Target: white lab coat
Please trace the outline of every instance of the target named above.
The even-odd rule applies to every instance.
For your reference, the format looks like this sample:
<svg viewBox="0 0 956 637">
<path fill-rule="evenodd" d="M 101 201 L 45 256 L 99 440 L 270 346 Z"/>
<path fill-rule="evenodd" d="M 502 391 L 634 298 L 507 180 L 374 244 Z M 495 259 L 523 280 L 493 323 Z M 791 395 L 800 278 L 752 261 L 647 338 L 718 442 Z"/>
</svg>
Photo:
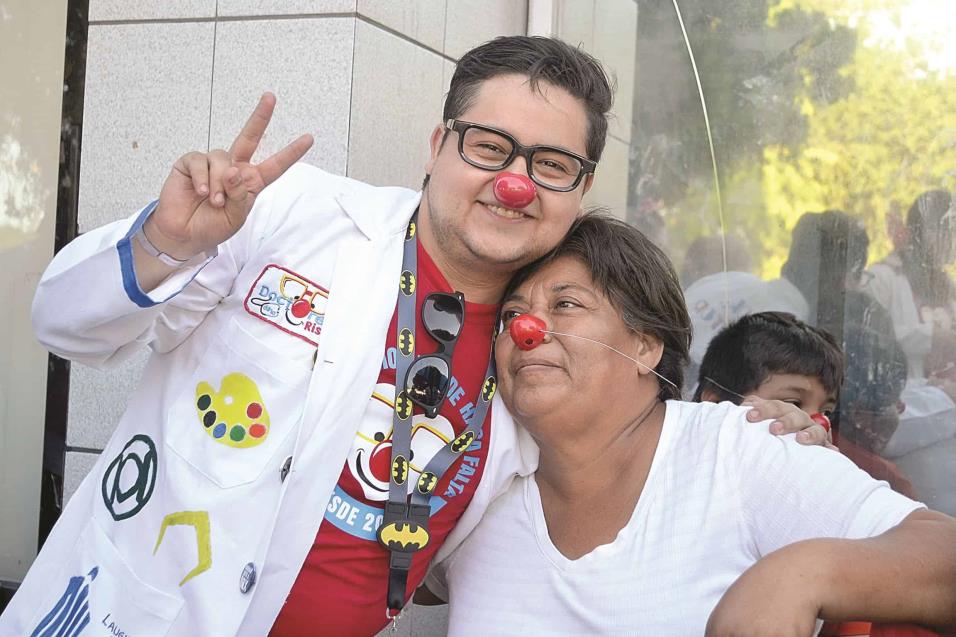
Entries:
<svg viewBox="0 0 956 637">
<path fill-rule="evenodd" d="M 75 493 L 0 622 L 0 635 L 30 635 L 38 626 L 69 625 L 69 611 L 75 610 L 76 626 L 89 621 L 83 635 L 265 635 L 275 619 L 310 548 L 381 368 L 386 332 L 395 307 L 405 228 L 422 195 L 402 188 L 377 188 L 298 164 L 259 196 L 248 221 L 212 260 L 173 275 L 147 296 L 138 291 L 128 266 L 124 289 L 123 242 L 151 210 L 84 234 L 58 253 L 40 282 L 33 308 L 37 337 L 51 352 L 99 368 L 123 360 L 135 348 L 148 344 L 153 351 L 138 388 L 97 463 Z M 487 463 L 476 496 L 436 557 L 442 560 L 472 529 L 492 498 L 505 489 L 514 475 L 533 472 L 538 452 L 525 432 L 518 430 L 496 397 Z M 255 316 L 250 303 L 264 274 L 280 272 L 275 266 L 328 291 L 309 316 L 322 329 L 318 336 L 278 328 L 285 314 Z M 242 447 L 214 438 L 196 404 L 201 386 L 215 392 L 231 383 L 241 403 L 252 396 L 268 413 L 268 433 L 252 446 Z M 225 414 L 236 397 L 225 391 L 214 402 Z M 294 460 L 284 481 L 281 469 L 290 455 Z M 248 586 L 252 568 L 257 581 Z"/>
</svg>

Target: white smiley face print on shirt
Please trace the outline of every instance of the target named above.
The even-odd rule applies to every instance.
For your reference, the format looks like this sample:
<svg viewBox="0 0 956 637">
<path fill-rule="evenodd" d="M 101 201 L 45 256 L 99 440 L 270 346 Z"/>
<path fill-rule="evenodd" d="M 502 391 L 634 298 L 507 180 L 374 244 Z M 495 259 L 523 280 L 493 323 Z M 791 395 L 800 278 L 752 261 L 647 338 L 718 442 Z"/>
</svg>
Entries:
<svg viewBox="0 0 956 637">
<path fill-rule="evenodd" d="M 378 383 L 375 388 L 348 457 L 348 467 L 355 480 L 360 484 L 367 499 L 375 501 L 387 500 L 389 485 L 389 475 L 391 460 L 394 395 L 395 389 L 392 384 Z M 452 425 L 446 418 L 440 415 L 431 420 L 421 414 L 413 416 L 412 422 L 411 453 L 409 460 L 409 475 L 407 481 L 409 493 L 417 482 L 419 475 L 436 453 L 455 437 Z"/>
</svg>

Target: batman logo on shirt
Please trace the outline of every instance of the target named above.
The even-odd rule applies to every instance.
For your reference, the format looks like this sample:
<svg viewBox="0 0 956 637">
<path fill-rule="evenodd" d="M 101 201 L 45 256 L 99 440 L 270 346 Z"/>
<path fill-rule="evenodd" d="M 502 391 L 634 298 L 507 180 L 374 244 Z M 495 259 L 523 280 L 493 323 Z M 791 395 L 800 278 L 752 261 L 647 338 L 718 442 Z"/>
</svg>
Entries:
<svg viewBox="0 0 956 637">
<path fill-rule="evenodd" d="M 406 236 L 405 240 L 407 241 L 413 239 L 417 231 L 417 223 L 413 221 L 409 223 L 407 229 Z"/>
<path fill-rule="evenodd" d="M 429 541 L 429 532 L 422 526 L 411 522 L 395 521 L 379 527 L 378 538 L 381 544 L 389 549 L 404 552 L 415 552 L 425 547 Z"/>
<path fill-rule="evenodd" d="M 399 419 L 404 420 L 408 419 L 412 415 L 413 406 L 411 401 L 408 397 L 405 392 L 401 392 L 396 398 L 395 407 L 396 412 L 398 415 Z"/>
<path fill-rule="evenodd" d="M 438 478 L 433 472 L 425 472 L 420 477 L 418 483 L 418 491 L 424 495 L 428 494 L 437 486 Z"/>
<path fill-rule="evenodd" d="M 473 441 L 475 437 L 475 432 L 471 430 L 466 430 L 453 441 L 451 445 L 451 450 L 455 453 L 459 453 L 465 450 Z"/>
<path fill-rule="evenodd" d="M 408 328 L 404 328 L 399 333 L 397 341 L 397 345 L 400 352 L 405 356 L 410 356 L 414 351 L 414 337 Z"/>
<path fill-rule="evenodd" d="M 486 380 L 482 388 L 482 398 L 486 401 L 491 401 L 496 392 L 497 386 L 496 380 L 494 376 L 489 376 Z"/>
<path fill-rule="evenodd" d="M 394 482 L 399 485 L 404 484 L 408 476 L 408 465 L 407 461 L 403 456 L 399 455 L 394 459 L 391 472 Z"/>
<path fill-rule="evenodd" d="M 416 277 L 409 271 L 407 270 L 402 272 L 400 279 L 400 291 L 407 296 L 414 294 L 416 286 Z"/>
</svg>

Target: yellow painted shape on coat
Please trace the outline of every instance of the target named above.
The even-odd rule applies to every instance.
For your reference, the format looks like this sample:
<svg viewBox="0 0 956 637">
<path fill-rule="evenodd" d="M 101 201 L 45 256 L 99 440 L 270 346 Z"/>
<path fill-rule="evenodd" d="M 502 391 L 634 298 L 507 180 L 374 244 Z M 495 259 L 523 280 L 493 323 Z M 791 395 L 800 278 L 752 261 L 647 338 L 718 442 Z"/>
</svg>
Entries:
<svg viewBox="0 0 956 637">
<path fill-rule="evenodd" d="M 236 372 L 223 376 L 219 391 L 207 382 L 201 381 L 196 388 L 196 408 L 200 424 L 209 436 L 219 443 L 236 448 L 247 448 L 259 445 L 267 438 L 270 426 L 270 417 L 256 383 L 244 374 Z M 261 411 L 258 416 L 251 417 L 248 412 L 250 405 L 257 405 Z M 208 407 L 205 400 L 204 396 L 208 396 Z M 215 419 L 209 414 L 214 411 Z"/>
<path fill-rule="evenodd" d="M 163 519 L 159 535 L 153 553 L 155 555 L 161 544 L 168 526 L 185 525 L 194 527 L 196 535 L 198 559 L 197 565 L 190 571 L 186 575 L 178 585 L 181 586 L 194 577 L 211 568 L 212 562 L 211 538 L 209 514 L 205 511 L 182 511 L 167 515 Z"/>
</svg>

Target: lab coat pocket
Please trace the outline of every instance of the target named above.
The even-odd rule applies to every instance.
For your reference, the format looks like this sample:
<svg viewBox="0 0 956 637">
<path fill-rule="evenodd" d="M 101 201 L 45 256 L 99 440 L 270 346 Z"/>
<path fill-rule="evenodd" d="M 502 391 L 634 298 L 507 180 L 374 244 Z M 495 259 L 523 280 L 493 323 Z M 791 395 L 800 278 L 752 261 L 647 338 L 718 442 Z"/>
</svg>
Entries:
<svg viewBox="0 0 956 637">
<path fill-rule="evenodd" d="M 165 443 L 175 453 L 221 488 L 232 488 L 255 481 L 261 474 L 298 424 L 304 405 L 310 370 L 283 358 L 282 354 L 251 335 L 233 318 L 224 330 L 215 337 L 194 374 L 174 400 L 167 414 Z"/>
<path fill-rule="evenodd" d="M 51 581 L 47 597 L 37 606 L 37 614 L 31 622 L 31 637 L 75 636 L 80 635 L 92 637 L 126 635 L 141 637 L 160 637 L 166 635 L 183 607 L 183 599 L 165 593 L 139 580 L 128 568 L 115 548 L 94 520 L 87 522 L 56 581 Z"/>
</svg>

